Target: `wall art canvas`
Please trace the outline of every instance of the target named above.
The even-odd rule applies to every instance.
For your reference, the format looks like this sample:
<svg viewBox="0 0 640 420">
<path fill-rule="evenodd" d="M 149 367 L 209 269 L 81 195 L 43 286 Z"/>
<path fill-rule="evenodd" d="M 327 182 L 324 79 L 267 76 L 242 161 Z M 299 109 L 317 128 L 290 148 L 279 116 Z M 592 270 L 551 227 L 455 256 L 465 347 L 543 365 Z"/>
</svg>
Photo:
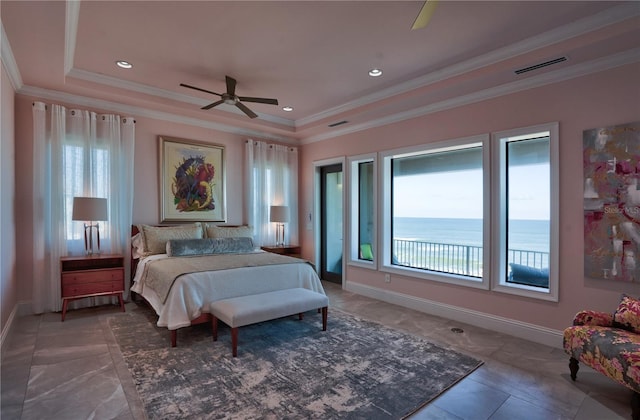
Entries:
<svg viewBox="0 0 640 420">
<path fill-rule="evenodd" d="M 159 136 L 160 189 L 161 222 L 192 221 L 203 221 L 222 222 L 226 221 L 224 150 L 223 146 L 215 145 L 187 140 Z"/>
<path fill-rule="evenodd" d="M 584 196 L 584 241 L 585 251 L 584 268 L 586 277 L 627 282 L 640 282 L 640 122 L 587 130 L 583 132 Z"/>
</svg>

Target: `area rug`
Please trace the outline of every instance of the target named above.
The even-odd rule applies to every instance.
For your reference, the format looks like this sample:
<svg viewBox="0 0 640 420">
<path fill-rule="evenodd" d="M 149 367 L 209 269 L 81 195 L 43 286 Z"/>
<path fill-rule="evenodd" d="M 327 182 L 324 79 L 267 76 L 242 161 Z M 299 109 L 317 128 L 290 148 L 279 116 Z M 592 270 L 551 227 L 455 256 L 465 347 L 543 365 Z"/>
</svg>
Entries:
<svg viewBox="0 0 640 420">
<path fill-rule="evenodd" d="M 327 332 L 321 331 L 321 315 L 309 311 L 301 321 L 295 316 L 239 328 L 238 358 L 232 358 L 229 327 L 221 326 L 217 343 L 212 341 L 210 325 L 202 324 L 178 330 L 178 347 L 171 349 L 168 329 L 155 327 L 155 314 L 143 305 L 125 314 L 111 318 L 109 324 L 135 383 L 149 419 L 185 418 L 190 419 L 396 419 L 408 416 L 456 383 L 482 364 L 479 360 L 432 344 L 422 339 L 330 308 Z"/>
</svg>

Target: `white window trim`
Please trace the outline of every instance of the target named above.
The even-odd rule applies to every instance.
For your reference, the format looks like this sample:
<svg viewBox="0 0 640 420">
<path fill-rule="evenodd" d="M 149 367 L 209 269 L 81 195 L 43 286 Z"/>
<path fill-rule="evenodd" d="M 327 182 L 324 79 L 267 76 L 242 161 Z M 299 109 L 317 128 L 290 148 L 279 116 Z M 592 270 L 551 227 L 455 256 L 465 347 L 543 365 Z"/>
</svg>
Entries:
<svg viewBox="0 0 640 420">
<path fill-rule="evenodd" d="M 377 270 L 379 257 L 377 236 L 378 216 L 378 184 L 377 153 L 369 153 L 348 158 L 348 174 L 348 191 L 346 197 L 349 197 L 348 216 L 348 238 L 347 236 L 348 265 Z M 373 220 L 372 243 L 373 261 L 359 259 L 359 194 L 358 196 L 360 178 L 359 175 L 359 163 L 373 162 Z"/>
<path fill-rule="evenodd" d="M 490 171 L 485 169 L 490 166 L 490 136 L 486 134 L 469 137 L 391 150 L 379 153 L 382 164 L 382 170 L 378 172 L 380 178 L 378 184 L 382 186 L 382 193 L 380 198 L 381 220 L 382 231 L 378 236 L 378 249 L 381 256 L 378 260 L 380 271 L 412 277 L 487 290 L 490 288 L 491 260 L 489 251 L 491 247 L 490 222 L 490 201 L 489 197 Z M 390 244 L 392 239 L 391 224 L 391 161 L 395 158 L 427 153 L 443 152 L 467 147 L 474 145 L 482 145 L 483 177 L 483 276 L 479 279 L 453 274 L 435 272 L 394 265 L 391 262 Z"/>
<path fill-rule="evenodd" d="M 493 273 L 491 289 L 495 291 L 533 298 L 557 302 L 559 286 L 559 156 L 559 122 L 554 122 L 527 127 L 497 132 L 492 134 L 492 161 L 498 163 L 491 168 L 492 172 L 492 210 L 491 219 L 493 223 L 493 238 L 494 248 L 500 252 L 492 252 L 491 272 Z M 550 224 L 549 289 L 544 289 L 530 286 L 506 283 L 506 252 L 503 252 L 505 247 L 506 213 L 506 188 L 505 184 L 506 172 L 504 155 L 507 138 L 547 131 L 549 132 L 550 161 Z"/>
</svg>

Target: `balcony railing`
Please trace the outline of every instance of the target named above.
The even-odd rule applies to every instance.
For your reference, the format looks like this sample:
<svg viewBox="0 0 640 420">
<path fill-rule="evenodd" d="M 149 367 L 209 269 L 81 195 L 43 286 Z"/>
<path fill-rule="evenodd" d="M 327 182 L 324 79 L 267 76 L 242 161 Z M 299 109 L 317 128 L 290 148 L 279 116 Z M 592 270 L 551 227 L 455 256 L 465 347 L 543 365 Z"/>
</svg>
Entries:
<svg viewBox="0 0 640 420">
<path fill-rule="evenodd" d="M 483 261 L 483 249 L 479 246 L 448 244 L 402 239 L 393 239 L 393 263 L 397 265 L 474 277 L 482 277 Z M 522 265 L 534 268 L 541 269 L 549 266 L 549 252 L 514 249 L 508 249 L 508 262 Z"/>
</svg>

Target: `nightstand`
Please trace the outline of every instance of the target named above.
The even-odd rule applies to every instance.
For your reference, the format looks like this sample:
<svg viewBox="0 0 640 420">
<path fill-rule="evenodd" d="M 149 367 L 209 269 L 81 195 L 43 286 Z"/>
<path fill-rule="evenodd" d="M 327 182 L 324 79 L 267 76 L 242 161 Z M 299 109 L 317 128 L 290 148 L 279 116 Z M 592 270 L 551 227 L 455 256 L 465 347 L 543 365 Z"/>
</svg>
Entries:
<svg viewBox="0 0 640 420">
<path fill-rule="evenodd" d="M 301 258 L 301 247 L 297 245 L 287 245 L 283 246 L 262 246 L 261 248 L 262 250 L 278 254 L 286 255 L 292 257 Z"/>
<path fill-rule="evenodd" d="M 63 303 L 62 312 L 62 322 L 65 318 L 68 302 L 74 300 L 88 297 L 113 295 L 118 297 L 121 309 L 125 311 L 123 299 L 124 285 L 124 255 L 92 255 L 90 256 L 69 256 L 60 258 L 61 270 L 61 290 Z"/>
</svg>

